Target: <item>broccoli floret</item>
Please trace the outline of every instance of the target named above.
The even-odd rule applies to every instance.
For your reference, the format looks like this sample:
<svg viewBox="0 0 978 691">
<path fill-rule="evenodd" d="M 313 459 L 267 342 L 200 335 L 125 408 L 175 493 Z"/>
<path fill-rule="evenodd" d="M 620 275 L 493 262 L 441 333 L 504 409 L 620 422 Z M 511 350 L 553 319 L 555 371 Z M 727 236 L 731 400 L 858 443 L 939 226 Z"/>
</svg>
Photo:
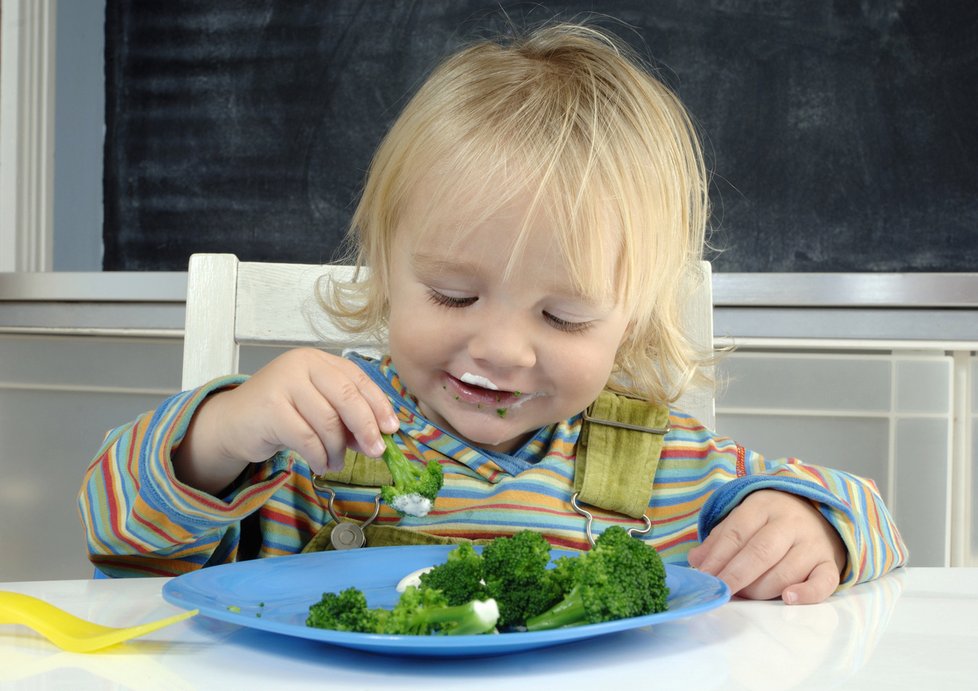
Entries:
<svg viewBox="0 0 978 691">
<path fill-rule="evenodd" d="M 573 569 L 573 587 L 562 600 L 548 610 L 527 620 L 526 627 L 528 631 L 534 631 L 601 622 L 650 614 L 666 610 L 668 593 L 665 568 L 655 549 L 632 537 L 620 526 L 612 526 L 600 536 L 592 550 L 578 557 L 579 564 Z"/>
<path fill-rule="evenodd" d="M 557 597 L 562 597 L 572 589 L 576 581 L 576 572 L 581 562 L 577 556 L 563 556 L 556 559 L 553 564 L 552 568 L 548 575 L 554 588 L 561 594 Z"/>
<path fill-rule="evenodd" d="M 430 634 L 461 635 L 482 634 L 495 629 L 499 616 L 499 612 L 496 602 L 491 599 L 485 601 L 473 600 L 460 605 L 451 606 L 441 591 L 429 588 L 420 589 L 410 586 L 402 593 L 397 603 L 383 622 L 383 633 L 397 635 L 425 635 Z"/>
<path fill-rule="evenodd" d="M 443 484 L 444 479 L 441 465 L 435 461 L 430 461 L 423 466 L 413 463 L 407 459 L 390 435 L 383 435 L 385 444 L 384 459 L 393 479 L 393 485 L 380 488 L 382 498 L 400 514 L 421 517 L 429 513 L 435 499 Z"/>
<path fill-rule="evenodd" d="M 449 606 L 445 597 L 440 591 L 432 589 L 420 590 L 414 587 L 407 588 L 393 609 L 368 608 L 364 592 L 352 587 L 337 593 L 324 593 L 320 601 L 310 606 L 306 626 L 343 631 L 397 635 L 425 635 L 432 634 L 461 635 L 486 633 L 495 629 L 499 614 L 495 600 L 475 600 L 456 606 Z"/>
<path fill-rule="evenodd" d="M 420 576 L 420 589 L 436 589 L 443 593 L 449 605 L 458 605 L 488 597 L 483 575 L 483 558 L 470 543 L 462 543 L 450 552 L 446 560 Z"/>
<path fill-rule="evenodd" d="M 368 608 L 364 592 L 352 587 L 337 593 L 324 593 L 320 601 L 310 606 L 306 623 L 308 627 L 367 633 L 379 632 L 382 624 L 379 611 Z"/>
<path fill-rule="evenodd" d="M 345 631 L 407 635 L 445 634 L 452 635 L 486 633 L 502 626 L 536 631 L 622 619 L 666 610 L 668 593 L 665 569 L 657 552 L 616 525 L 602 533 L 592 550 L 577 557 L 561 557 L 549 568 L 550 546 L 539 532 L 523 531 L 512 537 L 497 538 L 485 546 L 481 555 L 467 542 L 451 551 L 446 561 L 421 577 L 421 587 L 408 587 L 392 610 L 368 609 L 363 592 L 352 587 L 337 594 L 327 593 L 310 610 L 306 625 Z"/>
<path fill-rule="evenodd" d="M 524 530 L 511 537 L 497 538 L 484 547 L 483 554 L 484 579 L 487 593 L 499 603 L 501 626 L 516 627 L 523 625 L 527 619 L 546 610 L 561 598 L 563 594 L 559 579 L 547 568 L 550 560 L 550 545 L 539 532 Z"/>
</svg>

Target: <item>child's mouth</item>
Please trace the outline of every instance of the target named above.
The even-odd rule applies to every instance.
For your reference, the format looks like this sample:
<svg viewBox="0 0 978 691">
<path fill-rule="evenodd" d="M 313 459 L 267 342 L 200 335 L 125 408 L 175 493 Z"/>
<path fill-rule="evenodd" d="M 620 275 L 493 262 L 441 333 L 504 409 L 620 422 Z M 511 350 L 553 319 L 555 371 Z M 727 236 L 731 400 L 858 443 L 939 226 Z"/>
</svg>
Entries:
<svg viewBox="0 0 978 691">
<path fill-rule="evenodd" d="M 484 377 L 466 372 L 459 377 L 448 374 L 447 379 L 456 399 L 464 402 L 495 411 L 507 410 L 520 402 L 536 396 L 524 392 L 501 389 L 490 380 Z M 502 412 L 501 417 L 506 414 Z"/>
</svg>

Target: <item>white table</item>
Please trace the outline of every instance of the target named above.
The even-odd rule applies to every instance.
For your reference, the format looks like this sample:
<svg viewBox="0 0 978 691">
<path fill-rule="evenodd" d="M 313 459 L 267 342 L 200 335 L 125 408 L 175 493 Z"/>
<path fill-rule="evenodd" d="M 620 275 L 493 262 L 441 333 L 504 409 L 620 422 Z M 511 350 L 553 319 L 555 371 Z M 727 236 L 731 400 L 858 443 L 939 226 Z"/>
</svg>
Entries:
<svg viewBox="0 0 978 691">
<path fill-rule="evenodd" d="M 583 642 L 501 657 L 443 660 L 398 658 L 358 652 L 197 617 L 109 651 L 86 655 L 61 652 L 26 628 L 0 624 L 0 689 L 64 688 L 69 689 L 274 689 L 285 688 L 409 690 L 460 689 L 586 689 L 601 691 L 636 689 L 771 689 L 822 688 L 946 690 L 978 688 L 978 569 L 964 568 L 907 568 L 814 606 L 788 607 L 779 602 L 734 601 L 703 615 Z M 38 596 L 80 616 L 108 625 L 127 625 L 178 611 L 160 598 L 163 579 L 22 582 L 0 584 L 0 588 Z"/>
</svg>

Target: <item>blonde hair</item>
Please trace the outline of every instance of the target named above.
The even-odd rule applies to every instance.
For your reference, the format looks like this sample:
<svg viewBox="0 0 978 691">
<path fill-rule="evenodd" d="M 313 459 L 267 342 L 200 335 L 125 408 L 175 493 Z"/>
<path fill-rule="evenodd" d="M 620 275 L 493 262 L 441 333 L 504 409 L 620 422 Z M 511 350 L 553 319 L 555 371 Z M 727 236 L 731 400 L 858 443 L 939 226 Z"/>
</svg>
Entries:
<svg viewBox="0 0 978 691">
<path fill-rule="evenodd" d="M 658 403 L 674 401 L 696 373 L 706 354 L 694 353 L 682 333 L 680 311 L 691 269 L 701 256 L 708 213 L 708 182 L 700 146 L 691 120 L 677 98 L 616 38 L 592 26 L 554 23 L 509 40 L 481 41 L 450 57 L 433 72 L 403 110 L 375 154 L 349 235 L 357 268 L 368 267 L 349 283 L 333 285 L 330 300 L 321 300 L 331 317 L 350 330 L 381 335 L 387 324 L 390 252 L 398 222 L 420 181 L 436 169 L 444 183 L 426 202 L 433 210 L 451 200 L 480 198 L 486 215 L 531 185 L 532 207 L 549 213 L 570 273 L 584 294 L 605 294 L 612 288 L 631 316 L 630 330 L 618 351 L 610 387 Z M 608 242 L 609 222 L 619 230 L 615 243 Z M 607 266 L 616 266 L 616 276 L 608 276 Z M 484 188 L 492 180 L 491 199 Z"/>
</svg>

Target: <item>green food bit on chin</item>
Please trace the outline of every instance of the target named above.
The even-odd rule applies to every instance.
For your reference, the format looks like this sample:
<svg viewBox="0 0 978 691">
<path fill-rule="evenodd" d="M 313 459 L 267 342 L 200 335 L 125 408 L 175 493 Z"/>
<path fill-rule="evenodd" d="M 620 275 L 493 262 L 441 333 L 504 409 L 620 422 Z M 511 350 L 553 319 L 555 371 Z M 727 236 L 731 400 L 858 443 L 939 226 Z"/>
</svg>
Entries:
<svg viewBox="0 0 978 691">
<path fill-rule="evenodd" d="M 508 412 L 508 409 L 504 408 L 498 408 L 496 411 L 497 415 L 501 418 L 505 418 Z"/>
</svg>

